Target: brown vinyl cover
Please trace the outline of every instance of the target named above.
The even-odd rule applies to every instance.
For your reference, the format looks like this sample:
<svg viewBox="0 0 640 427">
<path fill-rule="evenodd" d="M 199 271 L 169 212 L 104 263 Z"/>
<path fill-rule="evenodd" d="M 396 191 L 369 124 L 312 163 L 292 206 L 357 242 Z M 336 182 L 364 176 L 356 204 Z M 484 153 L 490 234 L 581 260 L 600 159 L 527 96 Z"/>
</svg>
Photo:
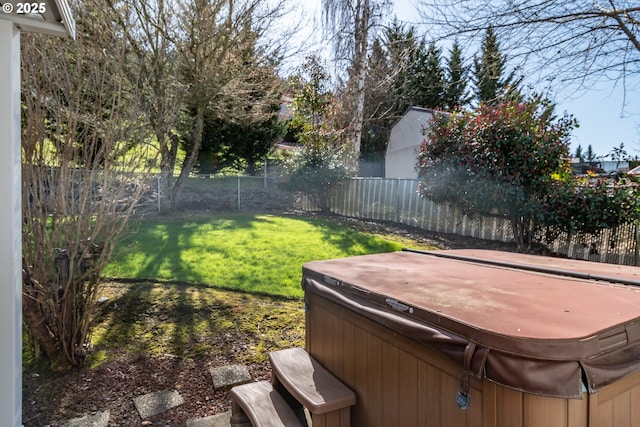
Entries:
<svg viewBox="0 0 640 427">
<path fill-rule="evenodd" d="M 303 267 L 303 286 L 306 292 L 313 292 L 410 338 L 442 352 L 461 364 L 467 373 L 525 392 L 560 397 L 581 398 L 584 386 L 592 392 L 640 369 L 640 287 L 620 285 L 604 279 L 633 284 L 640 273 L 640 268 L 613 266 L 581 261 L 492 251 L 457 250 L 421 252 L 404 251 L 306 263 Z"/>
</svg>

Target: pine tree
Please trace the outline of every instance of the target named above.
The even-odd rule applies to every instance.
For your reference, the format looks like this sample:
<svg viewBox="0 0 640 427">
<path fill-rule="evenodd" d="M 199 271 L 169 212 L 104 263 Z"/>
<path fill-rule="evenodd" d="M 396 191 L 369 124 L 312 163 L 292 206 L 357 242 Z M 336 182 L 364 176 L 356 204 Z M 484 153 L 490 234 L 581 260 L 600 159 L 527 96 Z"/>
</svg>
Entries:
<svg viewBox="0 0 640 427">
<path fill-rule="evenodd" d="M 364 120 L 361 149 L 362 157 L 367 159 L 382 155 L 385 149 L 391 123 L 396 120 L 393 110 L 395 97 L 392 93 L 393 89 L 393 82 L 391 78 L 390 62 L 381 40 L 375 39 L 368 60 L 368 68 L 366 85 Z"/>
<path fill-rule="evenodd" d="M 474 81 L 476 88 L 475 98 L 480 103 L 494 103 L 501 98 L 507 97 L 511 95 L 517 95 L 518 91 L 517 87 L 518 83 L 515 78 L 515 70 L 505 77 L 505 70 L 507 57 L 501 53 L 498 41 L 493 29 L 488 27 L 482 44 L 480 57 L 474 57 Z"/>
<path fill-rule="evenodd" d="M 426 50 L 424 48 L 424 43 L 421 43 L 414 66 L 411 98 L 414 105 L 426 108 L 435 108 L 443 106 L 444 98 L 444 71 L 441 65 L 441 49 L 436 47 L 434 43 L 430 44 Z"/>
<path fill-rule="evenodd" d="M 575 152 L 574 157 L 577 158 L 582 164 L 585 160 L 585 157 L 581 145 L 579 144 L 576 149 Z"/>
<path fill-rule="evenodd" d="M 407 109 L 413 105 L 410 92 L 413 72 L 413 65 L 417 59 L 418 45 L 415 34 L 415 27 L 411 26 L 408 28 L 395 19 L 385 31 L 383 44 L 386 51 L 389 63 L 389 76 L 392 82 L 390 97 L 394 100 L 392 110 L 396 113 L 394 120 L 400 117 Z"/>
<path fill-rule="evenodd" d="M 453 110 L 454 108 L 463 106 L 469 103 L 471 98 L 467 90 L 468 80 L 468 68 L 464 63 L 461 49 L 459 43 L 455 41 L 450 52 L 450 56 L 447 62 L 447 67 L 445 71 L 445 87 L 444 92 L 443 107 L 448 110 Z"/>
<path fill-rule="evenodd" d="M 415 34 L 415 27 L 405 25 L 394 19 L 381 36 L 374 41 L 368 58 L 365 102 L 364 121 L 361 151 L 363 158 L 374 159 L 385 151 L 391 127 L 414 103 L 415 65 L 419 47 Z"/>
<path fill-rule="evenodd" d="M 585 162 L 589 164 L 591 166 L 595 166 L 597 156 L 595 153 L 591 144 L 589 144 L 586 151 L 584 158 Z"/>
</svg>

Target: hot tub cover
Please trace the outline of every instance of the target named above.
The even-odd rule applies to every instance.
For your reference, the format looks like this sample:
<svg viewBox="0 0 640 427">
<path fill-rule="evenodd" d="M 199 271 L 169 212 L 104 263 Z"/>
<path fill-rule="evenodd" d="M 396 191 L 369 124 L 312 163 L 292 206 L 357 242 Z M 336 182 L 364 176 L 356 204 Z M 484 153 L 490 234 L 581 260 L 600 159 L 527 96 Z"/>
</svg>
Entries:
<svg viewBox="0 0 640 427">
<path fill-rule="evenodd" d="M 561 397 L 581 398 L 584 384 L 591 393 L 640 369 L 640 286 L 640 268 L 493 251 L 457 250 L 420 252 L 406 251 L 309 262 L 303 266 L 303 285 L 305 292 L 318 294 L 412 339 L 441 351 L 463 366 L 467 374 L 530 393 Z"/>
</svg>

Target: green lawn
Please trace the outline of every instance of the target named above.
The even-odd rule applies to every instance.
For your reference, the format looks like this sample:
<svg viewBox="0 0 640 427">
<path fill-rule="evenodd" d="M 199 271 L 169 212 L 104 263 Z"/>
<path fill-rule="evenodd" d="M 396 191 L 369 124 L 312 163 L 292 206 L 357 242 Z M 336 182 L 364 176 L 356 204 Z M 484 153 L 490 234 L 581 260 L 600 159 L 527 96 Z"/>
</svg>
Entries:
<svg viewBox="0 0 640 427">
<path fill-rule="evenodd" d="M 124 358 L 134 364 L 138 355 L 159 356 L 170 354 L 186 358 L 232 357 L 244 363 L 264 362 L 269 351 L 304 344 L 304 313 L 300 283 L 302 264 L 308 261 L 398 250 L 405 246 L 415 246 L 416 242 L 405 240 L 396 236 L 377 236 L 357 231 L 332 221 L 313 218 L 271 215 L 227 214 L 217 215 L 144 219 L 130 223 L 130 232 L 118 247 L 115 259 L 103 272 L 107 278 L 114 279 L 103 284 L 99 297 L 109 297 L 109 303 L 100 305 L 92 335 L 94 349 L 86 363 L 93 367 Z M 26 345 L 22 360 L 27 370 L 38 367 Z M 117 278 L 140 279 L 138 283 L 121 283 Z M 417 245 L 423 250 L 431 247 Z"/>
<path fill-rule="evenodd" d="M 105 276 L 112 278 L 163 280 L 201 284 L 239 291 L 297 298 L 303 295 L 300 285 L 302 263 L 309 261 L 399 250 L 404 245 L 400 242 L 356 231 L 327 220 L 303 217 L 289 217 L 273 215 L 228 214 L 226 215 L 145 219 L 132 226 L 134 230 L 122 241 L 115 259 L 104 271 Z"/>
</svg>

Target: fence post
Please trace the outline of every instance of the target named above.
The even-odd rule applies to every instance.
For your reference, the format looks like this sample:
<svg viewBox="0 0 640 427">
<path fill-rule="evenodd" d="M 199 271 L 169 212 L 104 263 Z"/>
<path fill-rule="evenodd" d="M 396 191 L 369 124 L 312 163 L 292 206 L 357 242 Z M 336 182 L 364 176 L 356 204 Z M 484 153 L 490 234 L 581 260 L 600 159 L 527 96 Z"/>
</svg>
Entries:
<svg viewBox="0 0 640 427">
<path fill-rule="evenodd" d="M 267 183 L 268 172 L 267 170 L 268 160 L 266 155 L 264 158 L 264 171 L 263 175 L 264 179 L 264 186 L 265 190 L 268 186 Z"/>
<path fill-rule="evenodd" d="M 635 244 L 634 263 L 635 267 L 640 265 L 640 249 L 639 245 L 640 237 L 640 230 L 637 223 L 635 225 L 634 236 Z"/>
</svg>

